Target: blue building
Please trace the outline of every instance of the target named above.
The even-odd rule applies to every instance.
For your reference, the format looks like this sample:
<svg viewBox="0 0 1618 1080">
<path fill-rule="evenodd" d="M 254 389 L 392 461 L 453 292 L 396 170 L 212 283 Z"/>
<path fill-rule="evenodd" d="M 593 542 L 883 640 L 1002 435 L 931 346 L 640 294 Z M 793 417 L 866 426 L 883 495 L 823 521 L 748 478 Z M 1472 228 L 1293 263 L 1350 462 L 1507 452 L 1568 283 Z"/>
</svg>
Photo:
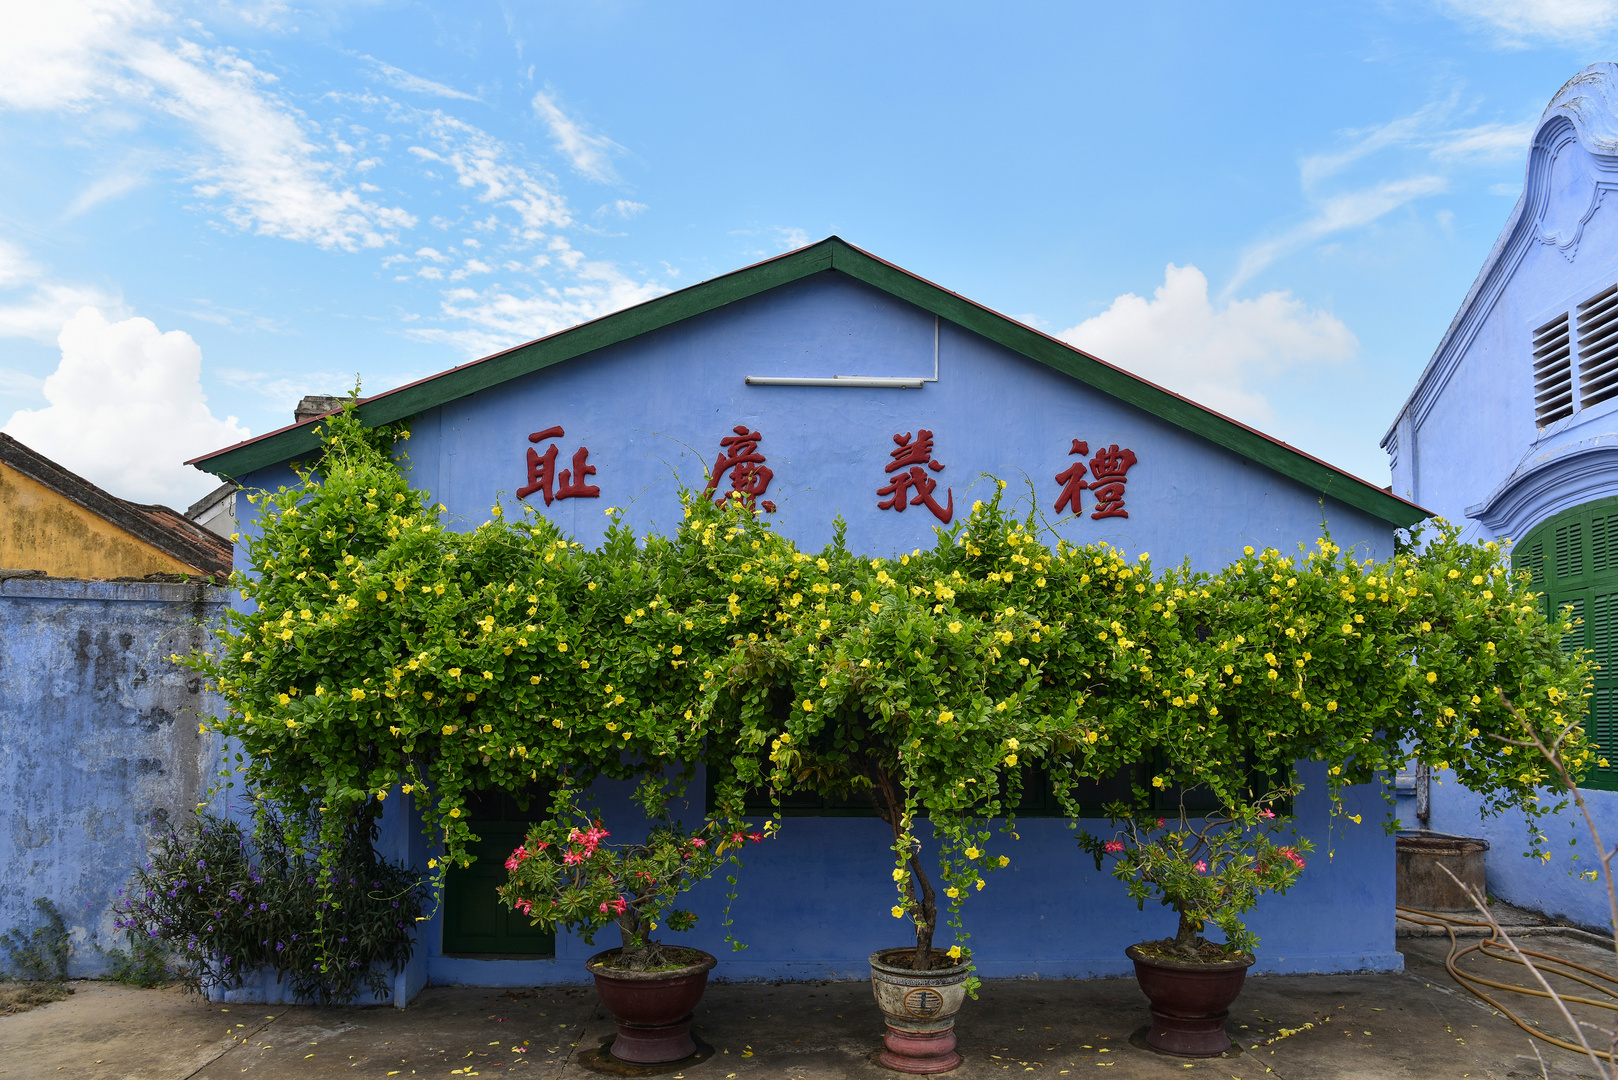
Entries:
<svg viewBox="0 0 1618 1080">
<path fill-rule="evenodd" d="M 1618 185 L 1618 64 L 1600 63 L 1582 70 L 1554 96 L 1538 124 L 1529 152 L 1524 190 L 1473 285 L 1382 444 L 1391 460 L 1394 491 L 1465 527 L 1468 538 L 1514 540 L 1513 563 L 1531 571 L 1549 612 L 1568 604 L 1583 622 L 1566 645 L 1593 649 L 1599 666 L 1589 720 L 1593 738 L 1604 747 L 1614 767 L 1596 769 L 1584 782 L 1609 844 L 1618 830 L 1618 614 L 1618 206 L 1605 197 Z M 1523 859 L 1528 839 L 1520 816 L 1480 821 L 1473 795 L 1434 776 L 1427 826 L 1438 831 L 1490 838 L 1489 891 L 1508 901 L 1603 928 L 1610 922 L 1605 887 L 1576 877 L 1597 866 L 1582 823 L 1565 814 L 1549 828 L 1551 862 Z M 1400 808 L 1406 824 L 1414 824 L 1414 806 Z"/>
<path fill-rule="evenodd" d="M 602 538 L 608 507 L 624 507 L 637 530 L 673 530 L 681 516 L 678 487 L 737 486 L 800 545 L 823 545 L 841 514 L 851 549 L 886 555 L 919 547 L 1001 478 L 1070 542 L 1106 541 L 1125 553 L 1215 570 L 1253 547 L 1311 545 L 1325 527 L 1362 558 L 1391 556 L 1395 530 L 1425 516 L 1413 504 L 833 238 L 372 398 L 359 407 L 369 423 L 409 419 L 412 478 L 468 529 L 487 519 L 495 502 L 525 503 L 588 545 Z M 736 978 L 865 977 L 867 954 L 894 939 L 888 842 L 874 817 L 793 816 L 779 840 L 750 851 L 733 931 L 751 947 L 735 955 L 724 947 L 717 884 L 694 897 L 703 922 L 682 940 L 722 956 L 721 975 Z M 1125 946 L 1172 930 L 1171 911 L 1137 911 L 1119 884 L 1081 855 L 1063 819 L 1022 820 L 1011 880 L 975 897 L 967 916 L 984 976 L 1083 976 L 1126 972 Z M 1395 970 L 1393 842 L 1376 825 L 1337 827 L 1330 844 L 1323 772 L 1306 770 L 1298 807 L 1304 828 L 1325 850 L 1290 896 L 1270 899 L 1252 921 L 1262 940 L 1260 971 Z M 508 922 L 492 904 L 499 858 L 489 858 L 455 881 L 396 997 L 407 998 L 423 981 L 513 985 L 582 980 L 589 947 L 563 934 L 554 938 Z M 289 463 L 317 447 L 312 420 L 212 454 L 197 463 L 252 490 L 292 483 Z M 387 852 L 422 863 L 427 855 L 403 796 L 388 799 Z M 511 808 L 490 803 L 476 823 L 501 858 L 522 829 Z M 1347 811 L 1379 818 L 1379 793 L 1353 790 Z M 603 786 L 608 822 L 630 816 L 623 791 Z M 243 503 L 239 519 L 250 529 L 253 508 Z"/>
</svg>

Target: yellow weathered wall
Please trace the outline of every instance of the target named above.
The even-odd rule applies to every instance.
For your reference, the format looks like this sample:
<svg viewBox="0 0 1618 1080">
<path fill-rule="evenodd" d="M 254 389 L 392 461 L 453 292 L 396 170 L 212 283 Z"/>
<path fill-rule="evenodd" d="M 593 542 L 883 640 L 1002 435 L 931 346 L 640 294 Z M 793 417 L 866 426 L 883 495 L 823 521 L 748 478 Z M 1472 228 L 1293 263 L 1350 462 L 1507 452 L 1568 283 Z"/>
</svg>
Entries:
<svg viewBox="0 0 1618 1080">
<path fill-rule="evenodd" d="M 85 578 L 141 577 L 150 574 L 195 572 L 190 567 L 0 462 L 0 568 L 42 570 L 53 576 Z"/>
</svg>

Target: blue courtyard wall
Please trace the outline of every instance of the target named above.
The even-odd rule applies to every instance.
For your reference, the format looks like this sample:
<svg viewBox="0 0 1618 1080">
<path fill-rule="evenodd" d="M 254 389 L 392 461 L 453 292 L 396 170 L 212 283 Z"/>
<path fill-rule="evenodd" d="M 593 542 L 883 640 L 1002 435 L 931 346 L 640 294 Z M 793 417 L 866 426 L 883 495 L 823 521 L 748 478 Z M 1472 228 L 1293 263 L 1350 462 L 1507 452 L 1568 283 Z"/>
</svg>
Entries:
<svg viewBox="0 0 1618 1080">
<path fill-rule="evenodd" d="M 1392 556 L 1393 526 L 852 278 L 829 271 L 425 411 L 413 419 L 407 450 L 412 480 L 446 506 L 456 528 L 475 528 L 499 499 L 509 515 L 527 505 L 588 546 L 600 541 L 612 506 L 639 532 L 672 532 L 682 518 L 678 488 L 703 489 L 723 438 L 739 425 L 756 432 L 773 479 L 761 497 L 777 506 L 765 519 L 807 550 L 827 544 L 841 515 L 853 551 L 884 556 L 931 545 L 940 521 L 923 506 L 884 510 L 877 506 L 896 435 L 933 432 L 937 502 L 952 498 L 957 522 L 1005 479 L 1009 503 L 1037 510 L 1051 530 L 1077 544 L 1104 540 L 1127 555 L 1214 570 L 1236 559 L 1245 545 L 1296 550 L 1327 531 L 1362 559 Z M 693 894 L 702 922 L 690 941 L 723 956 L 730 977 L 816 978 L 859 974 L 869 952 L 901 938 L 891 917 L 891 856 L 875 819 L 791 818 L 781 840 L 750 851 L 734 931 L 750 948 L 733 956 L 723 942 L 721 886 L 715 882 Z M 1125 945 L 1172 930 L 1164 910 L 1135 911 L 1119 884 L 1083 860 L 1064 821 L 1028 820 L 1007 852 L 1014 861 L 969 907 L 973 941 L 985 974 L 1060 976 L 1123 973 Z M 1253 923 L 1264 939 L 1261 971 L 1391 970 L 1402 966 L 1393 942 L 1393 845 L 1376 825 L 1342 826 L 1330 859 L 1322 777 L 1309 771 L 1310 791 L 1300 804 L 1305 829 L 1322 850 L 1292 896 L 1267 900 Z M 580 980 L 591 946 L 561 934 L 554 962 L 445 958 L 437 917 L 422 930 L 426 979 L 493 986 Z M 1138 459 L 1127 475 L 1126 517 L 1093 518 L 1093 497 L 1078 515 L 1053 510 L 1076 439 L 1095 452 L 1114 443 Z M 556 446 L 559 469 L 586 447 L 599 497 L 515 499 L 529 477 L 526 453 Z M 746 376 L 932 376 L 936 348 L 938 381 L 919 389 L 748 386 Z M 609 826 L 630 837 L 640 819 L 617 785 L 601 785 Z M 245 489 L 271 489 L 296 482 L 285 464 L 243 477 Z M 1375 821 L 1383 804 L 1370 792 L 1354 791 L 1351 805 Z M 257 508 L 243 501 L 237 518 L 250 533 Z M 532 443 L 528 436 L 555 427 L 564 431 Z"/>
<path fill-rule="evenodd" d="M 1618 400 L 1587 400 L 1579 371 L 1599 350 L 1579 343 L 1579 306 L 1618 282 L 1618 159 L 1618 65 L 1605 63 L 1588 66 L 1560 89 L 1545 110 L 1530 144 L 1523 192 L 1460 309 L 1383 442 L 1391 460 L 1393 491 L 1460 525 L 1468 539 L 1520 540 L 1541 521 L 1594 500 L 1618 494 Z M 1569 848 L 1567 839 L 1586 832 L 1578 816 L 1566 813 L 1547 825 L 1553 856 L 1549 865 L 1524 859 L 1525 831 L 1520 817 L 1481 819 L 1477 796 L 1452 782 L 1431 787 L 1430 829 L 1489 839 L 1489 890 L 1508 901 L 1601 928 L 1611 922 L 1603 892 L 1567 876 L 1570 870 L 1589 868 L 1589 847 Z M 1542 426 L 1535 419 L 1534 331 L 1563 313 L 1573 313 L 1574 412 Z M 1588 789 L 1584 795 L 1605 830 L 1618 828 L 1618 793 Z M 1400 799 L 1400 817 L 1407 827 L 1419 826 L 1412 797 Z M 1586 853 L 1577 865 L 1567 861 L 1574 850 Z"/>
<path fill-rule="evenodd" d="M 32 902 L 47 897 L 61 912 L 72 934 L 71 976 L 86 977 L 105 973 L 105 950 L 126 944 L 113 928 L 110 906 L 135 867 L 144 862 L 147 843 L 172 822 L 178 823 L 201 802 L 218 766 L 217 747 L 198 731 L 199 718 L 215 714 L 219 705 L 193 673 L 174 666 L 168 658 L 207 641 L 206 627 L 225 609 L 224 590 L 206 585 L 11 578 L 0 582 L 0 791 L 0 930 L 37 925 Z"/>
</svg>

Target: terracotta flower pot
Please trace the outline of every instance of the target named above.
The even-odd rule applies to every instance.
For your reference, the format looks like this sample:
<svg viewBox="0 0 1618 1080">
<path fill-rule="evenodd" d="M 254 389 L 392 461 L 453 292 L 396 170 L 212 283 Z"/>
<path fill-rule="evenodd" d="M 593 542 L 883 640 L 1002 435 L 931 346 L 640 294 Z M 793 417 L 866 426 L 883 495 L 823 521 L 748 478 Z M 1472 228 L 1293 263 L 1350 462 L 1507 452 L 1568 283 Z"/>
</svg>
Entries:
<svg viewBox="0 0 1618 1080">
<path fill-rule="evenodd" d="M 911 1074 L 928 1074 L 948 1071 L 960 1064 L 952 1025 L 966 995 L 963 985 L 971 970 L 965 963 L 918 973 L 909 966 L 915 947 L 880 950 L 870 956 L 874 996 L 886 1019 L 885 1048 L 877 1058 L 887 1068 Z"/>
<path fill-rule="evenodd" d="M 1152 1024 L 1145 1042 L 1154 1049 L 1169 1054 L 1198 1057 L 1217 1056 L 1232 1047 L 1225 1028 L 1229 1007 L 1242 990 L 1248 968 L 1255 962 L 1251 955 L 1235 960 L 1205 963 L 1161 959 L 1146 954 L 1137 946 L 1130 946 L 1125 953 L 1134 961 L 1138 983 L 1150 1001 Z"/>
<path fill-rule="evenodd" d="M 709 971 L 718 963 L 715 957 L 699 950 L 688 950 L 701 958 L 694 963 L 674 970 L 637 972 L 603 967 L 604 962 L 620 953 L 621 949 L 609 949 L 589 958 L 586 966 L 594 977 L 601 1001 L 615 1019 L 618 1031 L 610 1050 L 613 1057 L 632 1064 L 660 1064 L 682 1060 L 698 1050 L 690 1033 L 693 1011 L 705 991 Z"/>
</svg>

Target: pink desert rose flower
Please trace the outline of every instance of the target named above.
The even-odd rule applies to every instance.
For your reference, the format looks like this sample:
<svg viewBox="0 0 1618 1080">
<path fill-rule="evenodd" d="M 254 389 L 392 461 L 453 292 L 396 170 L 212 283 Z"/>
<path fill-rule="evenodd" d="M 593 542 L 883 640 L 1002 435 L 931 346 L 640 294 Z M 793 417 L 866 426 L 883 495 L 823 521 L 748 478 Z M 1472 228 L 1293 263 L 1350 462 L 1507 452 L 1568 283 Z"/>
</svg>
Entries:
<svg viewBox="0 0 1618 1080">
<path fill-rule="evenodd" d="M 1123 852 L 1125 846 L 1121 841 L 1113 840 L 1105 843 L 1104 848 L 1106 852 L 1111 853 Z"/>
<path fill-rule="evenodd" d="M 1161 828 L 1165 827 L 1166 819 L 1162 818 L 1158 818 L 1156 824 L 1156 828 Z"/>
<path fill-rule="evenodd" d="M 748 834 L 748 838 L 754 843 L 760 843 L 764 837 L 762 832 L 753 832 Z"/>
<path fill-rule="evenodd" d="M 1206 862 L 1202 860 L 1198 860 L 1194 865 L 1194 869 L 1199 873 L 1207 873 L 1208 866 Z"/>
<path fill-rule="evenodd" d="M 1264 819 L 1271 820 L 1275 818 L 1274 812 L 1267 808 L 1260 811 L 1259 816 Z"/>
</svg>

